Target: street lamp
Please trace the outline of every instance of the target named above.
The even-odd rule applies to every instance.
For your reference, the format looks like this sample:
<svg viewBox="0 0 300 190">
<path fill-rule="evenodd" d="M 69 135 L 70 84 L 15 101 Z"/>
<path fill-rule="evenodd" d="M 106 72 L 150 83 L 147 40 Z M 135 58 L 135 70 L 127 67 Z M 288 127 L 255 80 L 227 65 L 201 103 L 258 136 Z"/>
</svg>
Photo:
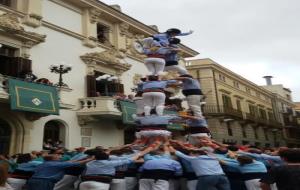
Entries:
<svg viewBox="0 0 300 190">
<path fill-rule="evenodd" d="M 60 65 L 56 64 L 50 65 L 49 70 L 53 73 L 59 74 L 59 82 L 54 85 L 57 86 L 61 88 L 62 87 L 68 87 L 68 85 L 64 83 L 63 82 L 62 75 L 66 73 L 67 73 L 72 70 L 72 65 L 68 65 L 63 62 L 62 61 Z"/>
</svg>

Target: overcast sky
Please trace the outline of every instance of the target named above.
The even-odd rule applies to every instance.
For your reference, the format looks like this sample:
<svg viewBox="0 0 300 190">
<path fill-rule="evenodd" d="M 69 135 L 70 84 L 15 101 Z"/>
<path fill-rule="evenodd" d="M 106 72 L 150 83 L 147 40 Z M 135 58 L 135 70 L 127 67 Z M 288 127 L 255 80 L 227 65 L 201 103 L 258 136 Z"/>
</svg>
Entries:
<svg viewBox="0 0 300 190">
<path fill-rule="evenodd" d="M 300 0 L 102 0 L 102 2 L 109 4 L 119 4 L 123 12 L 148 25 L 157 25 L 160 31 L 164 31 L 169 28 L 178 28 L 184 31 L 194 30 L 194 34 L 181 38 L 182 43 L 200 52 L 199 58 L 210 58 L 231 70 L 260 85 L 264 85 L 266 81 L 261 77 L 265 75 L 274 75 L 273 84 L 282 84 L 293 91 L 293 96 L 295 101 L 300 101 L 300 8 Z"/>
</svg>

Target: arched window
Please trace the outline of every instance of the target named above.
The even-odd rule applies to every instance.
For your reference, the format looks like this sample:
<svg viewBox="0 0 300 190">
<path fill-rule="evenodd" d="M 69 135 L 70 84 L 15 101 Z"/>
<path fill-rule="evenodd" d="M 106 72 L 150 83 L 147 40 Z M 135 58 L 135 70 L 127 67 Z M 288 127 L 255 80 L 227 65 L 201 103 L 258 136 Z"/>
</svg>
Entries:
<svg viewBox="0 0 300 190">
<path fill-rule="evenodd" d="M 44 136 L 43 141 L 45 142 L 51 140 L 53 144 L 58 141 L 62 141 L 62 144 L 65 145 L 66 141 L 66 129 L 65 125 L 61 122 L 56 120 L 51 120 L 47 122 L 44 127 Z"/>
</svg>

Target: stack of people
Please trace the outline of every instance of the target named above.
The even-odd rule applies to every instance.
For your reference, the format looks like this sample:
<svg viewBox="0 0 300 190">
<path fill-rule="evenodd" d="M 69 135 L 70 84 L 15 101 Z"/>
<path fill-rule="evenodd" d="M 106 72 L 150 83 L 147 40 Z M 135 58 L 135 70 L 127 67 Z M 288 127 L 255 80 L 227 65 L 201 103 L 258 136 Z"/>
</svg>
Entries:
<svg viewBox="0 0 300 190">
<path fill-rule="evenodd" d="M 300 186 L 300 149 L 290 149 L 285 147 L 261 150 L 256 147 L 221 144 L 212 139 L 207 123 L 201 109 L 203 95 L 199 82 L 192 77 L 185 69 L 178 64 L 178 45 L 181 41 L 175 36 L 184 36 L 192 33 L 183 33 L 177 29 L 169 29 L 165 33 L 157 34 L 141 40 L 142 53 L 146 54 L 145 64 L 150 74 L 144 77 L 138 85 L 136 95 L 133 99 L 137 106 L 137 112 L 133 116 L 137 126 L 136 139 L 133 143 L 118 147 L 105 148 L 100 146 L 87 150 L 83 147 L 76 148 L 75 151 L 68 151 L 61 146 L 51 147 L 51 142 L 47 141 L 43 146 L 49 150 L 40 152 L 35 151 L 29 154 L 22 154 L 11 157 L 0 156 L 0 189 L 29 190 L 122 190 L 245 190 L 298 190 Z M 189 107 L 189 111 L 174 115 L 166 115 L 163 110 L 166 98 L 166 91 L 167 87 L 181 88 Z M 179 123 L 185 126 L 187 136 L 186 141 L 172 140 L 172 134 L 166 127 L 173 123 Z M 178 72 L 178 76 L 171 80 L 162 80 L 165 71 L 173 71 Z"/>
</svg>

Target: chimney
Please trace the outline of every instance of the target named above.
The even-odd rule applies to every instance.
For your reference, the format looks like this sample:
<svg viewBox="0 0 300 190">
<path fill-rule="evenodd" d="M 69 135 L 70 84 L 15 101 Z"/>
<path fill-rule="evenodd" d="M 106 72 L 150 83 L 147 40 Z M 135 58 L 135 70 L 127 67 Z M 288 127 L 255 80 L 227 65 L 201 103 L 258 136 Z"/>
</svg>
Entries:
<svg viewBox="0 0 300 190">
<path fill-rule="evenodd" d="M 262 78 L 265 78 L 267 86 L 268 86 L 272 85 L 272 80 L 273 76 L 265 76 Z"/>
<path fill-rule="evenodd" d="M 119 10 L 117 11 L 122 12 L 121 7 L 120 5 L 116 4 L 113 5 L 109 5 L 116 10 Z"/>
<path fill-rule="evenodd" d="M 148 26 L 156 30 L 157 32 L 158 30 L 158 26 L 156 25 L 150 25 Z"/>
</svg>

